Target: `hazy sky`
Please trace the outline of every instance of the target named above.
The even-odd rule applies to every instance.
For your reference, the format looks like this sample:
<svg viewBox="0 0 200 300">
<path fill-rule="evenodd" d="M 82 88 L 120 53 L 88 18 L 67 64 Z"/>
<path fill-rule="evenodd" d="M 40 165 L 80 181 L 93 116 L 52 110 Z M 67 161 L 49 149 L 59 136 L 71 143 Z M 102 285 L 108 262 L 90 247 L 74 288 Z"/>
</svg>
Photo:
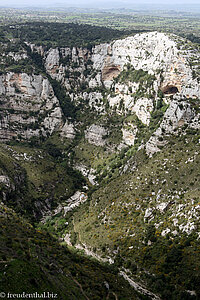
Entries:
<svg viewBox="0 0 200 300">
<path fill-rule="evenodd" d="M 133 8 L 145 6 L 144 7 L 151 7 L 151 4 L 154 8 L 158 4 L 159 8 L 168 6 L 169 7 L 179 6 L 183 5 L 189 8 L 193 4 L 199 4 L 200 0 L 143 0 L 139 0 L 141 1 L 135 0 L 132 1 L 130 0 L 78 0 L 0 0 L 0 6 L 8 6 L 6 7 L 12 6 L 19 7 L 24 6 L 28 7 L 45 6 L 50 6 L 59 7 L 63 6 L 70 7 L 96 7 L 101 8 L 120 7 Z"/>
</svg>

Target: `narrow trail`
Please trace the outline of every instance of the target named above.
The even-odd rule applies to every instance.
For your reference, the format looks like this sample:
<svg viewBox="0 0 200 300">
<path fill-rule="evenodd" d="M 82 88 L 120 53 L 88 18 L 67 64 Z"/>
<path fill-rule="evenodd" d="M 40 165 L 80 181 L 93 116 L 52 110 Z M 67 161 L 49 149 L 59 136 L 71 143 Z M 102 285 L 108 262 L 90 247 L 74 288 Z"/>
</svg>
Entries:
<svg viewBox="0 0 200 300">
<path fill-rule="evenodd" d="M 106 299 L 107 300 L 109 300 L 110 297 L 108 296 L 111 294 L 113 294 L 115 298 L 115 300 L 118 300 L 119 299 L 116 293 L 115 293 L 111 291 L 110 291 L 107 296 Z"/>
<path fill-rule="evenodd" d="M 83 289 L 81 284 L 70 274 L 67 275 L 70 276 L 71 279 L 77 284 L 81 291 L 84 297 L 88 300 L 90 300 L 90 298 L 88 298 Z"/>
<path fill-rule="evenodd" d="M 144 287 L 127 276 L 126 272 L 122 271 L 119 270 L 119 275 L 123 276 L 123 277 L 130 285 L 131 286 L 138 292 L 144 295 L 151 297 L 152 300 L 161 300 L 161 298 L 148 290 Z M 86 255 L 90 256 L 98 260 L 98 261 L 109 262 L 109 260 L 101 258 L 101 257 L 95 254 L 91 251 L 86 248 L 85 248 L 79 244 L 74 247 L 77 249 L 82 250 L 84 251 Z M 109 294 L 112 293 L 115 297 L 116 300 L 118 300 L 118 296 L 113 292 L 110 291 L 107 296 L 106 300 L 109 300 Z M 85 247 L 87 246 L 85 245 L 84 245 Z"/>
<path fill-rule="evenodd" d="M 129 283 L 135 290 L 144 295 L 146 295 L 150 297 L 151 297 L 152 300 L 161 300 L 161 298 L 151 292 L 134 281 L 130 278 L 128 276 L 125 272 L 121 271 L 120 272 L 119 274 L 125 279 L 125 280 L 129 282 Z"/>
</svg>

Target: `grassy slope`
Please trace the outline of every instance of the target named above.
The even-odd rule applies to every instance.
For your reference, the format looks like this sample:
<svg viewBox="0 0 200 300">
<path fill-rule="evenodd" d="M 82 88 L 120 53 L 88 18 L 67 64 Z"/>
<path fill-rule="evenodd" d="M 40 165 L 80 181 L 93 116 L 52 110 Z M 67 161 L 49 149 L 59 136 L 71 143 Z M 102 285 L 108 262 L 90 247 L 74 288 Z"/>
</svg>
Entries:
<svg viewBox="0 0 200 300">
<path fill-rule="evenodd" d="M 100 187 L 92 196 L 90 203 L 86 203 L 75 212 L 73 216 L 74 228 L 59 227 L 58 231 L 61 236 L 71 230 L 75 232 L 75 240 L 85 243 L 98 253 L 114 256 L 117 264 L 132 268 L 137 276 L 144 279 L 157 292 L 161 293 L 166 300 L 165 294 L 174 299 L 186 299 L 190 296 L 183 291 L 188 290 L 195 290 L 200 297 L 198 282 L 200 277 L 200 246 L 195 231 L 188 236 L 182 229 L 188 223 L 193 222 L 197 229 L 199 225 L 198 214 L 200 193 L 199 186 L 199 134 L 194 132 L 185 136 L 175 137 L 170 137 L 169 143 L 162 152 L 155 154 L 152 159 L 147 159 L 143 151 L 138 152 L 134 160 L 139 164 L 136 172 L 123 175 L 112 181 L 107 185 Z M 162 212 L 157 206 L 162 203 L 167 203 L 166 209 Z M 152 215 L 145 219 L 144 216 L 147 209 L 152 209 Z M 155 277 L 149 276 L 143 272 L 143 268 L 155 275 Z M 163 237 L 162 233 L 167 227 L 171 232 Z M 174 221 L 177 217 L 178 222 L 175 226 Z M 187 162 L 189 158 L 194 161 Z M 69 221 L 69 215 L 65 219 Z M 177 234 L 171 233 L 177 230 Z M 176 285 L 178 292 L 174 290 Z M 118 248 L 118 254 L 115 253 Z"/>
<path fill-rule="evenodd" d="M 119 176 L 118 172 L 113 176 L 109 174 L 110 178 L 116 178 L 112 182 L 107 181 L 93 194 L 90 203 L 86 203 L 74 212 L 73 220 L 67 228 L 65 224 L 71 217 L 71 213 L 65 217 L 55 216 L 53 222 L 50 218 L 51 230 L 62 236 L 70 231 L 73 235 L 74 243 L 77 241 L 85 243 L 93 248 L 99 254 L 115 256 L 116 265 L 130 268 L 135 277 L 142 278 L 156 292 L 161 293 L 164 299 L 187 299 L 191 297 L 183 291 L 196 289 L 198 297 L 200 293 L 198 285 L 199 279 L 199 244 L 195 233 L 188 236 L 180 233 L 180 227 L 187 224 L 189 218 L 198 227 L 196 216 L 189 213 L 192 209 L 196 210 L 199 204 L 199 154 L 194 154 L 199 150 L 198 137 L 190 135 L 186 138 L 175 139 L 171 138 L 169 146 L 160 153 L 148 161 L 142 150 L 136 154 L 136 161 L 138 168 L 135 172 Z M 77 187 L 74 183 L 75 176 L 69 173 L 67 161 L 61 154 L 48 153 L 50 149 L 33 149 L 22 146 L 11 146 L 19 158 L 16 162 L 9 151 L 5 154 L 5 149 L 2 145 L 1 152 L 1 166 L 2 174 L 7 174 L 17 186 L 17 193 L 13 189 L 8 196 L 7 203 L 21 212 L 26 211 L 28 215 L 33 211 L 32 206 L 36 201 L 43 203 L 48 199 L 55 206 L 60 200 L 67 199 Z M 2 263 L 12 263 L 7 273 L 11 290 L 17 280 L 27 281 L 27 288 L 48 288 L 52 286 L 55 291 L 61 290 L 61 298 L 66 299 L 76 297 L 82 298 L 83 294 L 72 273 L 68 273 L 68 279 L 59 274 L 58 277 L 51 276 L 59 267 L 52 270 L 50 264 L 42 257 L 47 256 L 58 266 L 60 261 L 57 257 L 57 252 L 51 252 L 51 247 L 55 248 L 55 245 L 45 248 L 42 241 L 38 236 L 39 232 L 30 232 L 35 242 L 28 247 L 29 237 L 21 225 L 18 230 L 20 235 L 16 242 L 12 233 L 18 225 L 19 219 L 14 223 L 5 221 L 13 219 L 13 217 L 8 218 L 3 215 L 2 227 L 4 231 L 2 235 Z M 82 140 L 75 150 L 75 158 L 79 162 L 87 160 L 87 165 L 96 167 L 103 162 L 107 165 L 110 157 L 105 151 L 87 144 Z M 87 291 L 89 281 L 95 278 L 94 285 L 99 281 L 94 270 L 84 282 Z M 174 220 L 178 205 L 183 205 L 182 214 L 178 216 L 178 226 L 174 225 Z M 178 230 L 178 235 L 169 233 L 163 237 L 162 233 L 167 227 L 172 231 Z M 161 212 L 156 206 L 161 203 L 168 203 L 165 211 Z M 152 209 L 152 215 L 144 219 L 147 208 Z M 80 269 L 80 281 L 84 280 L 85 270 Z M 29 274 L 27 268 L 30 258 L 33 268 Z M 68 153 L 68 146 L 62 147 L 57 150 Z M 69 286 L 75 284 L 72 293 L 69 295 Z M 21 156 L 25 151 L 30 159 L 25 159 Z M 106 297 L 106 293 L 100 291 L 99 297 Z M 5 280 L 2 284 L 5 288 L 9 283 Z M 194 161 L 186 163 L 189 157 Z M 72 265 L 72 270 L 76 270 L 76 266 Z M 60 141 L 55 141 L 56 148 Z M 155 276 L 148 275 L 146 270 Z M 7 253 L 11 253 L 9 257 L 5 257 Z M 63 260 L 67 259 L 63 253 Z M 100 155 L 96 160 L 96 154 Z M 1 186 L 4 192 L 5 187 Z M 25 238 L 21 237 L 22 232 Z M 41 205 L 37 211 L 41 210 Z M 19 290 L 24 286 L 19 286 Z M 55 260 L 51 259 L 55 256 Z"/>
<path fill-rule="evenodd" d="M 67 162 L 67 158 L 65 157 L 64 148 L 68 146 L 63 144 L 58 150 L 56 147 L 52 139 L 50 148 L 48 143 L 41 148 L 35 148 L 25 145 L 18 145 L 12 146 L 0 145 L 0 170 L 2 175 L 6 175 L 9 177 L 11 184 L 15 186 L 15 188 L 9 188 L 3 184 L 1 184 L 2 191 L 7 193 L 6 203 L 17 211 L 30 217 L 34 215 L 37 217 L 41 216 L 40 210 L 44 210 L 46 207 L 50 208 L 55 207 L 58 203 L 64 199 L 68 199 L 75 191 L 77 188 L 81 187 L 81 176 L 79 182 L 78 178 L 79 174 L 72 171 Z"/>
<path fill-rule="evenodd" d="M 3 204 L 0 207 L 0 290 L 6 292 L 19 293 L 24 291 L 28 293 L 50 291 L 58 294 L 58 299 L 114 299 L 116 294 L 120 299 L 137 299 L 134 291 L 130 288 L 129 284 L 124 281 L 122 277 L 118 277 L 116 269 L 95 262 L 68 250 L 65 246 L 61 246 L 57 240 L 50 236 L 48 232 L 35 229 L 15 212 Z M 9 187 L 1 183 L 2 200 L 4 192 L 7 195 L 4 201 L 9 206 L 13 207 L 19 212 L 31 218 L 35 201 L 41 200 L 41 207 L 44 200 L 52 197 L 53 204 L 68 198 L 71 193 L 77 188 L 75 179 L 75 175 L 71 176 L 67 170 L 66 160 L 63 161 L 63 155 L 55 158 L 47 153 L 51 149 L 47 145 L 50 141 L 47 144 L 43 145 L 44 149 L 32 148 L 25 145 L 16 145 L 14 146 L 0 145 L 0 165 L 1 175 L 8 176 L 10 183 Z M 59 149 L 62 153 L 67 149 L 69 145 L 63 143 Z M 109 282 L 110 291 L 106 290 L 105 282 Z M 50 143 L 57 143 L 57 138 L 53 137 Z"/>
<path fill-rule="evenodd" d="M 109 266 L 101 265 L 75 253 L 70 252 L 65 246 L 61 246 L 58 241 L 51 237 L 49 233 L 36 230 L 26 221 L 20 217 L 10 209 L 3 205 L 0 205 L 0 287 L 1 291 L 15 293 L 19 293 L 24 291 L 28 293 L 50 291 L 58 294 L 58 299 L 113 299 L 113 292 L 118 295 L 119 299 L 137 299 L 134 292 L 127 283 L 112 270 Z M 109 283 L 110 287 L 110 294 L 105 287 L 105 281 Z"/>
</svg>

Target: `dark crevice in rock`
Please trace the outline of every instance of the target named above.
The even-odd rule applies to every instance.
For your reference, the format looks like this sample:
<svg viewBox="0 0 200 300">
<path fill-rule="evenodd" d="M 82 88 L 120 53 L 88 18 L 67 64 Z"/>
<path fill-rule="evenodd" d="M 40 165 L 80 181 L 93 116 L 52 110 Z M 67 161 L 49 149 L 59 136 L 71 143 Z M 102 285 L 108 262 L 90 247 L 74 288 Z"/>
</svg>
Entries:
<svg viewBox="0 0 200 300">
<path fill-rule="evenodd" d="M 112 65 L 108 65 L 104 67 L 102 71 L 102 79 L 103 81 L 107 80 L 111 80 L 119 75 L 120 71 L 120 66 Z"/>
<path fill-rule="evenodd" d="M 179 92 L 178 88 L 176 86 L 172 85 L 168 85 L 162 88 L 162 92 L 167 95 L 175 94 Z"/>
</svg>

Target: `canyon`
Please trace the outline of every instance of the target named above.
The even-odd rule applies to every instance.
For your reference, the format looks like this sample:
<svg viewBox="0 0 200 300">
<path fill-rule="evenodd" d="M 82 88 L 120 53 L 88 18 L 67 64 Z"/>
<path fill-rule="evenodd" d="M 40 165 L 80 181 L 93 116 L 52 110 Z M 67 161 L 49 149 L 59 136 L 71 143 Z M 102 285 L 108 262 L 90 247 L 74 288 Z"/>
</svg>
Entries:
<svg viewBox="0 0 200 300">
<path fill-rule="evenodd" d="M 47 47 L 28 40 L 19 44 L 15 39 L 2 43 L 0 62 L 4 67 L 0 74 L 0 153 L 0 180 L 3 216 L 6 214 L 6 205 L 26 217 L 37 226 L 37 230 L 50 232 L 57 240 L 94 257 L 117 268 L 117 272 L 133 286 L 137 287 L 135 299 L 142 299 L 140 293 L 155 299 L 198 299 L 200 293 L 198 285 L 199 273 L 198 251 L 200 234 L 199 229 L 199 174 L 200 112 L 199 108 L 200 90 L 199 47 L 181 37 L 171 34 L 154 31 L 141 33 L 88 47 Z M 123 295 L 121 299 L 131 299 Z M 109 292 L 117 299 L 114 292 Z"/>
</svg>

